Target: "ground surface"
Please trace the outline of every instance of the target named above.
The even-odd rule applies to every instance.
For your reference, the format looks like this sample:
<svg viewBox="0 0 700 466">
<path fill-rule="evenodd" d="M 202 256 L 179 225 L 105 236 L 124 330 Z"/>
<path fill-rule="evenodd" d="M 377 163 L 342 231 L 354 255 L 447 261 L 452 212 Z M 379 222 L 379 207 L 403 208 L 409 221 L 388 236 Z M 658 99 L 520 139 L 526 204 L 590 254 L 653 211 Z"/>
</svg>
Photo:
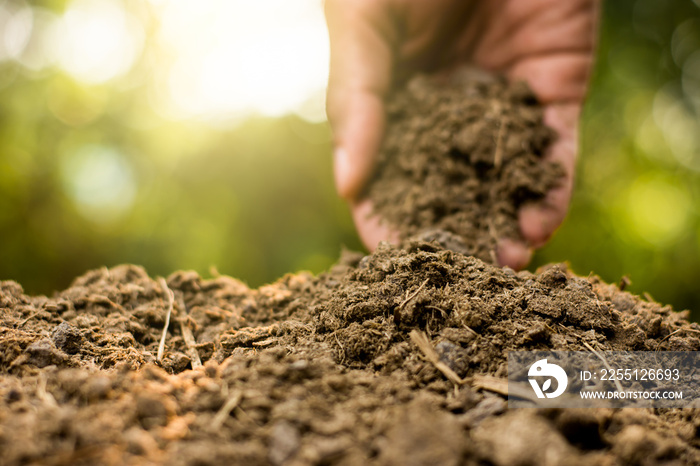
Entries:
<svg viewBox="0 0 700 466">
<path fill-rule="evenodd" d="M 150 278 L 141 267 L 127 266 L 91 271 L 52 298 L 25 296 L 17 283 L 0 283 L 0 464 L 173 464 L 177 465 L 266 464 L 537 465 L 700 464 L 700 410 L 602 409 L 507 409 L 504 396 L 482 388 L 480 376 L 506 377 L 506 351 L 518 349 L 586 350 L 585 343 L 598 350 L 700 350 L 700 326 L 686 322 L 684 314 L 629 294 L 594 277 L 576 277 L 557 265 L 535 274 L 501 269 L 430 242 L 415 240 L 398 247 L 383 246 L 371 256 L 346 253 L 335 268 L 317 277 L 306 274 L 288 275 L 272 285 L 253 290 L 229 276 L 205 280 L 191 272 L 176 272 L 165 280 Z M 171 306 L 171 314 L 162 357 L 158 360 L 159 341 Z"/>
<path fill-rule="evenodd" d="M 624 292 L 593 277 L 576 277 L 558 265 L 535 274 L 492 267 L 496 237 L 517 237 L 517 206 L 542 196 L 561 176 L 559 168 L 540 159 L 552 134 L 541 124 L 541 111 L 526 88 L 470 73 L 468 81 L 443 82 L 439 90 L 429 78 L 416 78 L 389 106 L 390 125 L 378 175 L 369 192 L 381 214 L 416 238 L 394 247 L 384 244 L 370 256 L 348 253 L 328 273 L 287 275 L 272 285 L 253 290 L 229 276 L 206 280 L 191 272 L 176 272 L 166 279 L 152 279 L 141 267 L 129 265 L 91 271 L 51 298 L 26 296 L 17 282 L 0 282 L 0 465 L 36 464 L 301 465 L 653 465 L 700 464 L 700 409 L 508 409 L 503 395 L 508 350 L 647 350 L 700 351 L 700 327 L 666 306 Z"/>
<path fill-rule="evenodd" d="M 366 191 L 378 214 L 404 237 L 435 229 L 451 232 L 461 236 L 469 253 L 485 261 L 496 263 L 495 250 L 498 238 L 520 239 L 517 218 L 517 210 L 523 204 L 541 199 L 547 191 L 558 183 L 563 173 L 560 167 L 543 159 L 546 147 L 555 135 L 543 124 L 542 109 L 531 92 L 523 82 L 510 84 L 503 80 L 473 69 L 462 69 L 449 77 L 417 76 L 390 97 L 387 107 L 387 134 L 379 157 L 377 173 Z"/>
</svg>

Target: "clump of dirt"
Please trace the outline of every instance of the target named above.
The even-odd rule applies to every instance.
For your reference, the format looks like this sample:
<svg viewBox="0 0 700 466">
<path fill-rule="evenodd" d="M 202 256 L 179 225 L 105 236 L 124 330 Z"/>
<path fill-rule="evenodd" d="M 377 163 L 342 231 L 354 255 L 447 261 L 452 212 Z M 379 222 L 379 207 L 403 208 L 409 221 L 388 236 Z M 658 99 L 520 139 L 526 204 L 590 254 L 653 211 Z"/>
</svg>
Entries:
<svg viewBox="0 0 700 466">
<path fill-rule="evenodd" d="M 669 307 L 633 296 L 594 277 L 579 277 L 557 264 L 533 274 L 498 268 L 431 242 L 415 239 L 398 246 L 383 244 L 372 255 L 345 253 L 336 267 L 316 277 L 306 274 L 287 275 L 275 283 L 255 290 L 228 276 L 204 280 L 194 272 L 177 272 L 166 279 L 152 280 L 140 266 L 123 266 L 89 272 L 52 298 L 26 296 L 15 282 L 0 282 L 0 464 L 274 464 L 413 464 L 528 465 L 551 464 L 700 464 L 700 409 L 508 409 L 504 397 L 478 382 L 485 376 L 506 380 L 506 351 L 528 349 L 585 350 L 587 345 L 598 350 L 700 350 L 700 327 Z M 169 314 L 162 354 L 159 347 Z"/>
<path fill-rule="evenodd" d="M 497 240 L 501 238 L 521 239 L 517 218 L 517 210 L 525 203 L 539 200 L 562 179 L 563 169 L 557 164 L 543 160 L 544 151 L 554 137 L 553 132 L 543 124 L 543 112 L 534 95 L 524 82 L 508 84 L 505 80 L 471 69 L 463 69 L 447 78 L 421 75 L 415 77 L 389 98 L 387 105 L 387 129 L 375 176 L 367 188 L 367 195 L 372 200 L 375 212 L 389 223 L 404 238 L 429 230 L 444 230 L 458 235 L 463 239 L 470 254 L 496 264 L 495 252 Z"/>
</svg>

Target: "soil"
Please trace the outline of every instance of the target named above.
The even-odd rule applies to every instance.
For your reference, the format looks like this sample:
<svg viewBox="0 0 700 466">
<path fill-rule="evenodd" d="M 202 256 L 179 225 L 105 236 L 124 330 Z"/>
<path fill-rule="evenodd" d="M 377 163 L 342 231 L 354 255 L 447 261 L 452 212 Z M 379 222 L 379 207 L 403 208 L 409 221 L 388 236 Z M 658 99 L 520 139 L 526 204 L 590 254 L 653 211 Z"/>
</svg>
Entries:
<svg viewBox="0 0 700 466">
<path fill-rule="evenodd" d="M 371 256 L 345 252 L 336 267 L 318 276 L 303 273 L 285 276 L 275 283 L 255 290 L 228 276 L 203 279 L 194 272 L 176 272 L 166 279 L 151 279 L 141 267 L 130 265 L 92 271 L 74 281 L 70 288 L 50 298 L 26 296 L 17 282 L 0 283 L 0 465 L 20 464 L 329 465 L 399 464 L 404 465 L 700 465 L 700 409 L 508 409 L 504 397 L 478 383 L 485 376 L 505 379 L 507 351 L 528 349 L 585 350 L 647 350 L 700 351 L 700 325 L 687 322 L 687 314 L 630 294 L 595 277 L 579 277 L 557 264 L 534 273 L 502 269 L 444 247 L 454 239 L 445 234 L 429 242 L 416 238 L 396 247 L 383 243 Z M 157 353 L 167 323 L 162 357 Z"/>
<path fill-rule="evenodd" d="M 496 264 L 496 243 L 499 238 L 521 239 L 516 212 L 525 203 L 537 201 L 560 182 L 564 173 L 562 167 L 543 158 L 546 149 L 555 135 L 544 125 L 542 108 L 524 82 L 510 83 L 475 69 L 465 68 L 448 76 L 416 76 L 389 98 L 387 105 L 387 128 L 375 175 L 366 192 L 374 206 L 374 211 L 404 238 L 429 230 L 444 230 L 461 236 L 470 254 Z"/>
</svg>

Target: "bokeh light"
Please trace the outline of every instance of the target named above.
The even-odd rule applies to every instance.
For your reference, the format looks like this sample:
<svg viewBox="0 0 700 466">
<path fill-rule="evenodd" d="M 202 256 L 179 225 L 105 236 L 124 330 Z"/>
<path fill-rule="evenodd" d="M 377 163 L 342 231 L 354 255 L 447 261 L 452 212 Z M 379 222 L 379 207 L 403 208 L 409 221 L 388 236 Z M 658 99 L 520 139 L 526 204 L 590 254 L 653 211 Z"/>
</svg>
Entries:
<svg viewBox="0 0 700 466">
<path fill-rule="evenodd" d="M 659 90 L 653 104 L 653 114 L 656 125 L 662 130 L 665 140 L 675 159 L 687 168 L 700 171 L 700 123 L 693 109 L 686 100 L 682 98 L 676 90 L 675 84 L 670 84 Z"/>
<path fill-rule="evenodd" d="M 59 63 L 68 72 L 86 83 L 99 83 L 112 79 L 129 71 L 141 50 L 144 33 L 140 23 L 125 10 L 123 2 L 119 0 L 74 0 L 61 18 L 56 31 L 56 52 Z"/>
<path fill-rule="evenodd" d="M 692 212 L 690 199 L 687 192 L 670 181 L 657 176 L 646 176 L 638 179 L 634 182 L 627 192 L 626 205 L 627 220 L 629 224 L 626 229 L 641 239 L 655 246 L 664 246 L 677 240 L 686 233 Z"/>
<path fill-rule="evenodd" d="M 683 68 L 684 64 L 689 57 L 700 48 L 700 20 L 693 18 L 683 22 L 674 29 L 671 41 L 671 53 L 674 61 L 677 66 Z"/>
<path fill-rule="evenodd" d="M 61 174 L 65 192 L 72 200 L 80 213 L 91 222 L 99 224 L 117 221 L 131 209 L 136 192 L 136 188 L 132 171 L 126 158 L 116 148 L 101 146 L 86 146 L 73 151 L 62 160 Z"/>
<path fill-rule="evenodd" d="M 33 13 L 31 8 L 24 2 L 6 2 L 0 6 L 0 24 L 4 33 L 2 35 L 0 58 L 16 58 L 20 57 L 30 39 L 33 25 Z"/>
<path fill-rule="evenodd" d="M 25 69 L 34 72 L 41 72 L 55 63 L 57 59 L 55 51 L 58 20 L 58 15 L 44 8 L 35 7 L 31 9 L 33 26 L 31 34 L 23 50 L 16 58 L 18 63 L 22 65 Z"/>
</svg>

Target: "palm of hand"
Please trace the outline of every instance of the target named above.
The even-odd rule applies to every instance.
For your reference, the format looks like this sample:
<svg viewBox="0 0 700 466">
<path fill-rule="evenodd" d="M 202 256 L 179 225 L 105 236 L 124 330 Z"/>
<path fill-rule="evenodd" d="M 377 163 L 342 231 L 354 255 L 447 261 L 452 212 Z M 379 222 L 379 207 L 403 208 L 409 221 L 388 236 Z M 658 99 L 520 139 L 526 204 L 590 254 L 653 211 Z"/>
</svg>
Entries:
<svg viewBox="0 0 700 466">
<path fill-rule="evenodd" d="M 518 219 L 525 242 L 501 241 L 498 253 L 500 263 L 516 268 L 526 266 L 531 254 L 529 246 L 541 246 L 564 219 L 570 199 L 577 146 L 576 127 L 593 53 L 595 24 L 597 16 L 595 0 L 575 0 L 564 2 L 553 0 L 506 0 L 487 2 L 475 2 L 460 0 L 414 1 L 406 0 L 330 1 L 327 6 L 332 55 L 328 97 L 328 113 L 336 138 L 336 181 L 340 194 L 350 200 L 356 225 L 365 244 L 372 250 L 381 239 L 394 239 L 391 232 L 375 217 L 370 217 L 371 204 L 356 197 L 370 175 L 384 129 L 383 99 L 393 82 L 419 71 L 447 71 L 461 64 L 472 63 L 485 69 L 503 74 L 512 80 L 526 80 L 545 107 L 545 122 L 560 134 L 550 148 L 546 158 L 559 162 L 567 172 L 566 180 L 561 186 L 551 191 L 542 202 L 522 208 Z"/>
</svg>

